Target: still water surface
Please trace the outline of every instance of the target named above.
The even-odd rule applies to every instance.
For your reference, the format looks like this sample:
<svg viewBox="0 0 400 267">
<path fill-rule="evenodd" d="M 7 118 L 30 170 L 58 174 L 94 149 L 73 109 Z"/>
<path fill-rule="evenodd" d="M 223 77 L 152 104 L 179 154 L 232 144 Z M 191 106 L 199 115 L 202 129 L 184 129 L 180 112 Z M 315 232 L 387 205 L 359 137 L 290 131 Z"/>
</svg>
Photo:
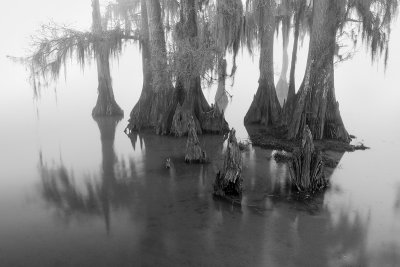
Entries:
<svg viewBox="0 0 400 267">
<path fill-rule="evenodd" d="M 373 65 L 363 50 L 351 61 L 339 65 L 336 70 L 336 91 L 347 130 L 373 149 L 343 154 L 339 166 L 331 176 L 331 189 L 313 201 L 297 202 L 286 197 L 284 183 L 288 168 L 271 160 L 272 151 L 253 148 L 243 154 L 245 189 L 242 208 L 213 200 L 211 193 L 215 174 L 222 164 L 223 141 L 221 136 L 202 136 L 200 140 L 212 161 L 206 165 L 187 165 L 182 162 L 186 140 L 141 133 L 130 140 L 123 132 L 128 116 L 120 121 L 111 119 L 93 120 L 90 114 L 96 100 L 97 79 L 95 65 L 82 71 L 74 64 L 68 66 L 67 77 L 43 91 L 40 100 L 34 101 L 25 68 L 5 59 L 6 54 L 21 54 L 26 46 L 26 36 L 31 33 L 36 22 L 57 13 L 60 21 L 78 21 L 84 26 L 90 25 L 90 5 L 77 1 L 55 3 L 43 0 L 44 9 L 34 5 L 31 10 L 41 10 L 48 15 L 32 14 L 19 9 L 20 1 L 10 4 L 10 14 L 5 14 L 4 21 L 16 12 L 22 12 L 27 21 L 18 23 L 12 31 L 1 21 L 1 36 L 10 35 L 10 41 L 0 43 L 0 68 L 2 77 L 0 110 L 0 266 L 254 266 L 400 266 L 400 176 L 398 172 L 400 145 L 400 100 L 399 80 L 400 52 L 393 49 L 386 73 L 378 65 Z M 234 86 L 227 89 L 234 95 L 226 114 L 229 124 L 237 129 L 240 138 L 245 139 L 247 134 L 242 122 L 257 87 L 258 72 L 257 55 L 253 59 L 244 52 L 238 60 L 239 66 Z M 140 94 L 142 78 L 140 55 L 137 46 L 129 45 L 118 62 L 113 62 L 113 84 L 117 101 L 128 115 Z M 392 47 L 400 47 L 400 32 L 398 26 L 393 30 Z M 305 52 L 299 59 L 298 81 L 304 70 Z M 168 157 L 172 157 L 173 167 L 169 170 L 164 169 L 163 162 Z M 214 89 L 205 89 L 206 98 L 213 100 Z M 83 8 L 70 10 L 75 4 Z"/>
</svg>

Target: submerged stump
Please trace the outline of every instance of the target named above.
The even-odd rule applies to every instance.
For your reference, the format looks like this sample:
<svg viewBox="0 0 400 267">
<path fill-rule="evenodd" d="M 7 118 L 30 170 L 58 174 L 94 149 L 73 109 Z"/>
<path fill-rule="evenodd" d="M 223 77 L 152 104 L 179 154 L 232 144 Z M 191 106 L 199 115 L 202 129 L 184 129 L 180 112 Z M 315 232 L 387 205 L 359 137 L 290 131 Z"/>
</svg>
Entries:
<svg viewBox="0 0 400 267">
<path fill-rule="evenodd" d="M 289 171 L 291 184 L 300 192 L 312 194 L 323 189 L 328 185 L 328 181 L 326 179 L 324 175 L 324 161 L 323 163 L 321 152 L 316 150 L 314 146 L 312 133 L 307 125 L 305 125 L 303 132 L 302 144 L 300 149 L 294 149 L 292 157 L 289 163 Z"/>
<path fill-rule="evenodd" d="M 196 128 L 194 120 L 195 119 L 191 116 L 188 123 L 188 137 L 186 147 L 185 163 L 205 163 L 206 161 L 206 153 L 201 149 L 199 140 L 197 135 Z"/>
<path fill-rule="evenodd" d="M 223 170 L 218 172 L 214 184 L 214 190 L 213 194 L 216 196 L 222 197 L 233 200 L 240 198 L 243 190 L 242 185 L 243 180 L 241 176 L 242 168 L 242 158 L 238 143 L 235 135 L 235 131 L 232 127 L 232 129 L 229 133 L 227 149 L 225 155 Z"/>
</svg>

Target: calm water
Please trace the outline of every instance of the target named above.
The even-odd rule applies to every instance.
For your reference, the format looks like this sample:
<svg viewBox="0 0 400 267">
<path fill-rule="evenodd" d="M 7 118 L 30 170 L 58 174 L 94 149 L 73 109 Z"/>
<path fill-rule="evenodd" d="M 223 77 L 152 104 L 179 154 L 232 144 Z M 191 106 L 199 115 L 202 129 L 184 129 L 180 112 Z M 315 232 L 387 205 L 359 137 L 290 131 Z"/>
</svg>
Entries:
<svg viewBox="0 0 400 267">
<path fill-rule="evenodd" d="M 0 63 L 2 95 L 0 101 L 0 266 L 225 266 L 400 266 L 400 176 L 398 170 L 398 156 L 400 152 L 400 100 L 399 80 L 400 52 L 394 48 L 400 46 L 400 27 L 394 27 L 391 58 L 385 74 L 381 66 L 373 65 L 363 50 L 351 61 L 339 65 L 336 70 L 336 91 L 344 121 L 349 131 L 373 149 L 364 152 L 345 153 L 331 177 L 332 187 L 315 201 L 297 202 L 285 197 L 284 181 L 288 175 L 286 167 L 270 159 L 272 151 L 253 148 L 243 154 L 245 190 L 242 208 L 213 200 L 211 193 L 215 174 L 222 164 L 223 142 L 220 136 L 202 136 L 201 142 L 212 160 L 210 164 L 199 166 L 182 164 L 186 140 L 141 133 L 131 140 L 123 132 L 128 116 L 118 122 L 112 119 L 94 120 L 90 115 L 96 100 L 97 77 L 95 67 L 89 67 L 83 72 L 74 64 L 69 65 L 66 78 L 42 91 L 40 100 L 34 101 L 25 68 L 7 61 L 5 54 L 21 55 L 27 45 L 27 37 L 38 23 L 54 16 L 60 21 L 75 22 L 83 27 L 90 24 L 90 2 L 41 0 L 34 4 L 16 0 L 1 19 L 0 34 L 11 38 L 0 43 Z M 253 59 L 244 52 L 238 60 L 239 66 L 234 86 L 227 88 L 234 96 L 227 110 L 227 121 L 238 130 L 239 138 L 246 139 L 247 133 L 242 122 L 257 87 L 258 71 L 257 54 Z M 139 96 L 142 82 L 140 55 L 137 46 L 129 45 L 120 60 L 113 63 L 113 83 L 117 101 L 128 115 Z M 27 19 L 8 29 L 6 21 L 17 15 Z M 305 55 L 304 51 L 299 59 L 298 80 L 303 76 Z M 164 169 L 163 160 L 172 157 L 173 167 L 169 170 Z M 205 89 L 206 98 L 213 99 L 214 89 Z M 26 6 L 26 11 L 20 9 L 21 4 Z M 43 12 L 35 14 L 32 9 Z"/>
</svg>

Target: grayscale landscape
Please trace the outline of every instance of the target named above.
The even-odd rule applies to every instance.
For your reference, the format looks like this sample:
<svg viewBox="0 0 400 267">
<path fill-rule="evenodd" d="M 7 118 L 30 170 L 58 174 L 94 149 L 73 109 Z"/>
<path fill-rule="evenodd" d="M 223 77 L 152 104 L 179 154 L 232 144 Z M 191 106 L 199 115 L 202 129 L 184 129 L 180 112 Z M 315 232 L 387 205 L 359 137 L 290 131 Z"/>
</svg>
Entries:
<svg viewBox="0 0 400 267">
<path fill-rule="evenodd" d="M 2 3 L 3 12 L 0 18 L 0 70 L 2 96 L 0 102 L 0 267 L 97 266 L 400 266 L 400 176 L 397 169 L 400 152 L 400 22 L 397 18 L 400 0 L 49 0 L 15 0 Z"/>
</svg>

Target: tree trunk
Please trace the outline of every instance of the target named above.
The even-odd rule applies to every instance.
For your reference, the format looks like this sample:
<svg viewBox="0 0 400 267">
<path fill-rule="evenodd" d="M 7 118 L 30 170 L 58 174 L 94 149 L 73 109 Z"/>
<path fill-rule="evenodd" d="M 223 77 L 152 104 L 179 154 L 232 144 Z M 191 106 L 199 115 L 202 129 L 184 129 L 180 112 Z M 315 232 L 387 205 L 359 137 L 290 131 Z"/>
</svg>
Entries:
<svg viewBox="0 0 400 267">
<path fill-rule="evenodd" d="M 167 55 L 165 37 L 163 23 L 161 13 L 161 8 L 159 0 L 148 0 L 146 5 L 147 9 L 149 36 L 151 59 L 151 67 L 153 72 L 152 83 L 154 91 L 157 92 L 163 90 L 168 90 L 172 88 L 172 84 L 169 78 L 168 72 Z"/>
<path fill-rule="evenodd" d="M 282 36 L 283 44 L 282 63 L 282 67 L 280 77 L 276 87 L 277 96 L 281 106 L 283 106 L 283 105 L 287 98 L 288 92 L 288 87 L 287 76 L 289 60 L 288 55 L 289 38 L 290 26 L 290 16 L 286 15 L 285 16 L 282 22 Z"/>
<path fill-rule="evenodd" d="M 119 116 L 123 115 L 123 111 L 116 102 L 114 96 L 111 79 L 110 69 L 109 62 L 109 53 L 105 43 L 99 42 L 96 46 L 96 57 L 98 76 L 98 96 L 96 105 L 92 111 L 92 116 L 96 117 L 99 116 Z M 93 24 L 92 28 L 93 32 L 102 34 L 100 33 L 103 31 L 101 23 L 101 17 L 99 4 L 99 0 L 92 0 L 92 7 L 93 9 L 92 14 Z"/>
<path fill-rule="evenodd" d="M 259 29 L 261 41 L 260 66 L 260 73 L 259 86 L 256 94 L 244 120 L 245 124 L 261 124 L 269 126 L 276 125 L 280 123 L 281 108 L 277 96 L 275 89 L 274 78 L 273 55 L 274 31 L 275 33 L 274 1 L 268 0 L 262 3 L 261 2 L 259 9 L 262 23 L 259 25 Z"/>
<path fill-rule="evenodd" d="M 222 113 L 216 108 L 212 109 L 209 105 L 205 98 L 201 88 L 201 82 L 200 75 L 194 68 L 184 71 L 188 74 L 183 77 L 178 77 L 177 88 L 177 93 L 178 97 L 182 97 L 181 101 L 178 105 L 174 114 L 171 129 L 171 133 L 177 136 L 182 136 L 187 134 L 189 129 L 188 128 L 189 120 L 193 117 L 196 127 L 196 131 L 200 134 L 204 132 L 221 133 L 228 130 L 228 126 Z M 181 5 L 182 10 L 181 21 L 179 24 L 181 33 L 178 42 L 189 45 L 194 52 L 198 47 L 197 13 L 195 0 L 185 0 Z M 193 57 L 193 52 L 186 52 L 184 56 Z"/>
<path fill-rule="evenodd" d="M 177 105 L 177 97 L 168 73 L 167 54 L 164 30 L 161 12 L 160 0 L 149 0 L 147 3 L 147 8 L 149 27 L 149 34 L 151 57 L 151 67 L 153 72 L 152 77 L 152 86 L 155 94 L 152 100 L 152 109 L 150 115 L 152 120 L 154 120 L 156 124 L 156 133 L 162 135 L 169 134 L 172 121 L 172 117 Z"/>
<path fill-rule="evenodd" d="M 154 129 L 159 134 L 168 134 L 172 120 L 172 116 L 177 104 L 175 93 L 168 73 L 166 45 L 163 26 L 161 16 L 161 9 L 159 0 L 141 0 L 141 29 L 142 41 L 141 39 L 142 52 L 143 85 L 140 99 L 131 112 L 130 117 L 129 124 L 127 128 L 130 131 L 138 131 L 142 129 L 150 128 Z"/>
<path fill-rule="evenodd" d="M 295 20 L 294 39 L 292 52 L 291 65 L 289 79 L 289 83 L 287 99 L 283 109 L 284 109 L 284 119 L 285 123 L 288 123 L 292 114 L 295 100 L 295 72 L 297 61 L 298 43 L 299 39 L 300 27 L 300 22 L 303 16 L 306 5 L 306 0 L 300 0 L 299 6 L 295 16 Z"/>
<path fill-rule="evenodd" d="M 227 64 L 226 59 L 225 59 L 221 57 L 218 61 L 218 84 L 217 91 L 215 97 L 215 104 L 221 113 L 224 113 L 229 101 L 226 91 L 226 84 L 227 68 Z"/>
<path fill-rule="evenodd" d="M 141 0 L 141 38 L 140 42 L 142 55 L 142 60 L 143 82 L 141 95 L 139 100 L 131 112 L 130 117 L 129 124 L 127 128 L 131 130 L 139 131 L 143 128 L 155 128 L 157 125 L 157 119 L 152 111 L 153 103 L 153 99 L 155 95 L 152 85 L 153 81 L 153 73 L 151 63 L 150 38 L 149 35 L 149 26 L 146 0 Z"/>
<path fill-rule="evenodd" d="M 155 127 L 154 121 L 150 120 L 151 108 L 151 100 L 153 95 L 153 89 L 151 85 L 152 81 L 151 58 L 150 50 L 149 31 L 146 0 L 141 0 L 141 38 L 140 43 L 142 55 L 142 60 L 143 82 L 141 94 L 140 99 L 134 107 L 130 114 L 130 118 L 128 128 L 131 130 L 139 130 L 145 128 Z"/>
<path fill-rule="evenodd" d="M 313 20 L 307 66 L 304 80 L 304 84 L 296 96 L 296 101 L 289 125 L 288 130 L 288 139 L 300 138 L 301 132 L 305 124 L 309 125 L 312 134 L 316 140 L 325 139 L 334 139 L 349 142 L 350 138 L 343 124 L 339 110 L 339 105 L 335 98 L 334 83 L 334 68 L 333 63 L 336 41 L 336 34 L 341 2 L 325 0 L 314 1 L 313 12 Z"/>
<path fill-rule="evenodd" d="M 297 60 L 298 45 L 300 29 L 300 22 L 304 14 L 304 12 L 306 4 L 306 0 L 300 0 L 300 5 L 295 17 L 295 18 L 294 41 L 293 46 L 291 62 L 290 76 L 289 80 L 288 101 L 295 96 L 295 72 Z"/>
<path fill-rule="evenodd" d="M 142 29 L 144 38 L 143 43 L 144 47 L 142 55 L 143 59 L 143 64 L 144 82 L 141 97 L 139 101 L 131 112 L 131 118 L 127 129 L 131 131 L 143 128 L 155 128 L 157 134 L 173 134 L 177 136 L 182 136 L 188 134 L 188 124 L 191 117 L 193 116 L 198 133 L 207 132 L 222 132 L 227 129 L 227 124 L 223 117 L 223 114 L 210 107 L 203 94 L 201 88 L 200 75 L 192 71 L 189 78 L 185 77 L 177 77 L 176 88 L 173 88 L 168 72 L 167 55 L 164 31 L 161 16 L 161 9 L 159 0 L 142 1 L 141 5 L 142 11 Z M 190 43 L 194 50 L 197 48 L 197 15 L 194 0 L 188 0 L 181 5 L 185 12 L 182 11 L 181 22 L 178 24 L 183 24 L 184 34 L 182 38 L 186 38 Z M 146 14 L 148 17 L 147 24 L 145 20 Z M 147 14 L 143 12 L 147 10 Z M 152 83 L 148 83 L 149 79 Z"/>
</svg>

